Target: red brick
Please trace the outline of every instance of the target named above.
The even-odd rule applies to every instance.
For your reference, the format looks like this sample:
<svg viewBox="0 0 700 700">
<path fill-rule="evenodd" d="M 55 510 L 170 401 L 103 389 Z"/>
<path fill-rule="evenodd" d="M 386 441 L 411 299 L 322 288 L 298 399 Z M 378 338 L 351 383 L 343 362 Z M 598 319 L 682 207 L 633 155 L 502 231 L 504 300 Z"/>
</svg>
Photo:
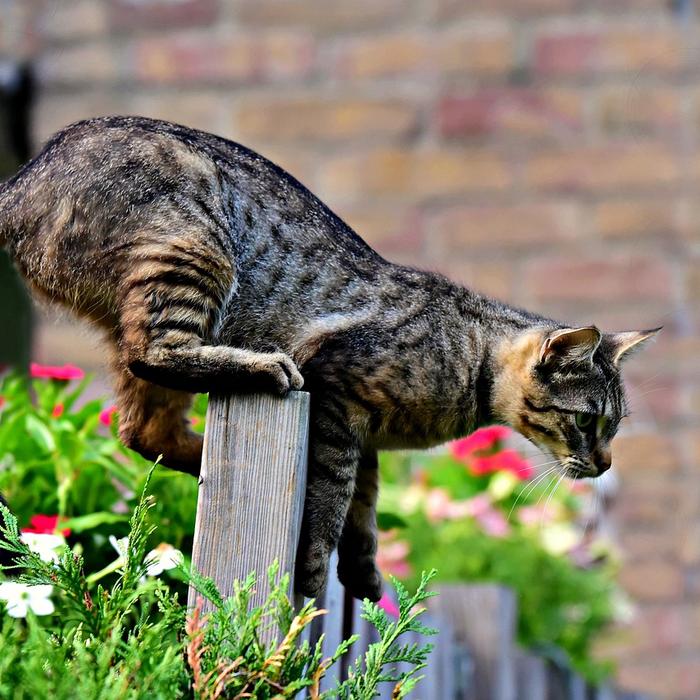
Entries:
<svg viewBox="0 0 700 700">
<path fill-rule="evenodd" d="M 452 280 L 469 288 L 505 301 L 514 300 L 515 292 L 514 284 L 515 276 L 514 265 L 502 261 L 486 260 L 476 262 L 465 250 L 462 255 L 455 255 L 435 261 L 430 267 L 444 274 Z M 425 260 L 415 263 L 419 266 L 425 264 Z"/>
<path fill-rule="evenodd" d="M 604 133 L 628 138 L 659 134 L 666 134 L 677 140 L 681 126 L 681 93 L 674 89 L 632 85 L 605 86 L 598 95 L 598 120 Z"/>
<path fill-rule="evenodd" d="M 415 107 L 399 100 L 321 99 L 311 96 L 305 98 L 300 96 L 292 99 L 270 98 L 263 100 L 247 100 L 235 113 L 236 132 L 244 139 L 259 140 L 263 142 L 279 141 L 340 142 L 354 139 L 365 142 L 374 139 L 388 139 L 407 136 L 417 128 L 418 113 Z"/>
<path fill-rule="evenodd" d="M 426 75 L 431 66 L 431 41 L 429 36 L 417 33 L 407 34 L 402 33 L 363 37 L 355 39 L 342 45 L 336 55 L 336 72 L 344 78 L 377 78 L 414 76 L 418 74 Z"/>
<path fill-rule="evenodd" d="M 203 34 L 198 36 L 184 35 L 158 39 L 152 37 L 139 41 L 135 48 L 135 65 L 136 77 L 145 82 L 174 84 L 205 83 L 244 83 L 287 78 L 292 75 L 302 77 L 311 71 L 313 63 L 313 50 L 308 37 L 292 35 L 272 35 L 253 37 L 232 36 L 222 39 Z"/>
<path fill-rule="evenodd" d="M 161 28 L 178 26 L 185 27 L 211 24 L 218 15 L 218 0 L 108 0 L 112 26 L 117 29 L 139 29 L 145 26 Z"/>
<path fill-rule="evenodd" d="M 659 602 L 664 601 L 672 601 L 683 596 L 684 588 L 684 580 L 681 567 L 660 558 L 648 560 L 644 562 L 630 563 L 623 568 L 620 574 L 620 583 L 631 596 L 639 600 Z"/>
<path fill-rule="evenodd" d="M 0 54 L 4 58 L 28 60 L 33 59 L 40 43 L 34 30 L 35 24 L 34 18 L 38 11 L 38 5 L 24 0 L 14 0 L 16 1 L 5 2 L 2 7 L 2 19 L 0 23 Z"/>
<path fill-rule="evenodd" d="M 102 42 L 95 42 L 87 44 L 77 44 L 73 46 L 62 46 L 54 50 L 43 52 L 37 64 L 37 75 L 42 85 L 53 85 L 104 84 L 115 81 L 119 78 L 123 70 L 115 53 L 110 46 Z"/>
<path fill-rule="evenodd" d="M 602 201 L 593 208 L 593 221 L 594 229 L 600 236 L 613 240 L 633 239 L 652 236 L 665 237 L 670 236 L 675 237 L 683 235 L 684 231 L 679 202 L 676 198 L 628 198 Z"/>
<path fill-rule="evenodd" d="M 542 190 L 556 192 L 591 192 L 595 193 L 609 191 L 617 193 L 622 189 L 645 190 L 667 187 L 678 184 L 681 177 L 680 158 L 670 150 L 656 144 L 647 144 L 643 149 L 638 146 L 618 146 L 587 148 L 570 148 L 534 155 L 525 166 L 525 179 L 528 186 Z"/>
<path fill-rule="evenodd" d="M 564 89 L 538 89 L 514 87 L 510 88 L 485 88 L 466 93 L 447 95 L 440 100 L 437 110 L 437 120 L 440 133 L 446 137 L 482 138 L 486 136 L 494 136 L 498 138 L 539 139 L 568 139 L 580 134 L 583 128 L 582 99 L 580 93 Z"/>
<path fill-rule="evenodd" d="M 190 127 L 224 135 L 225 131 L 222 127 L 226 122 L 228 111 L 218 92 L 197 90 L 190 91 L 178 90 L 176 94 L 160 94 L 149 91 L 136 93 L 131 96 L 128 105 L 128 112 L 148 117 L 172 121 L 186 125 Z"/>
<path fill-rule="evenodd" d="M 484 78 L 493 78 L 497 76 L 504 76 L 512 71 L 515 66 L 516 58 L 515 38 L 511 26 L 500 22 L 476 24 L 473 28 L 434 37 L 433 42 L 434 61 L 440 74 L 446 74 L 453 78 L 477 76 Z"/>
<path fill-rule="evenodd" d="M 663 527 L 657 527 L 650 529 L 644 529 L 637 527 L 633 529 L 625 529 L 619 532 L 616 541 L 624 557 L 625 562 L 636 562 L 650 558 L 665 557 L 672 561 L 680 561 L 686 563 L 684 559 L 684 549 L 680 542 L 680 533 L 668 523 Z M 615 506 L 613 505 L 613 517 Z"/>
<path fill-rule="evenodd" d="M 419 265 L 424 264 L 423 250 L 425 241 L 423 217 L 419 211 L 410 206 L 396 208 L 370 207 L 365 206 L 339 211 L 340 215 L 359 235 L 381 254 L 393 261 L 404 264 Z"/>
<path fill-rule="evenodd" d="M 681 459 L 676 441 L 663 435 L 652 433 L 618 435 L 613 442 L 613 462 L 616 470 L 624 477 L 628 475 L 632 478 L 653 474 L 663 474 L 667 476 L 678 472 L 681 467 Z"/>
<path fill-rule="evenodd" d="M 618 683 L 624 688 L 652 694 L 660 698 L 690 700 L 694 700 L 700 696 L 700 659 L 696 654 L 694 658 L 676 659 L 658 658 L 650 654 L 647 659 L 628 661 L 620 664 L 617 674 Z"/>
<path fill-rule="evenodd" d="M 678 484 L 664 477 L 657 476 L 648 469 L 642 474 L 630 472 L 623 476 L 618 498 L 615 502 L 611 516 L 621 529 L 632 530 L 643 528 L 661 529 L 667 527 L 672 514 L 677 515 L 685 509 L 684 493 Z M 667 557 L 669 553 L 649 551 L 646 558 L 660 556 Z M 615 449 L 615 442 L 613 442 L 613 452 Z"/>
<path fill-rule="evenodd" d="M 355 30 L 371 27 L 381 27 L 400 18 L 405 18 L 410 9 L 410 0 L 353 0 L 353 2 L 339 2 L 329 3 L 325 0 L 241 0 L 235 4 L 235 19 L 243 25 L 259 28 L 267 28 L 271 26 L 300 27 L 315 32 L 337 32 Z"/>
<path fill-rule="evenodd" d="M 563 203 L 508 206 L 460 206 L 441 210 L 429 219 L 429 252 L 432 259 L 449 259 L 456 253 L 488 249 L 501 251 L 506 250 L 531 250 L 540 246 L 548 249 L 558 241 L 572 240 L 581 228 L 576 205 Z"/>
<path fill-rule="evenodd" d="M 683 66 L 684 43 L 680 33 L 669 28 L 647 26 L 554 31 L 541 35 L 536 39 L 534 49 L 534 68 L 537 73 L 550 77 L 577 77 L 592 76 L 608 73 L 667 73 L 679 70 Z"/>
<path fill-rule="evenodd" d="M 41 16 L 38 25 L 38 32 L 43 40 L 63 42 L 106 35 L 108 28 L 108 14 L 105 6 L 92 0 L 70 0 L 70 2 L 54 2 L 51 6 L 51 11 Z"/>
<path fill-rule="evenodd" d="M 638 655 L 651 652 L 660 656 L 669 654 L 681 650 L 688 641 L 693 613 L 693 608 L 687 605 L 667 604 L 653 604 L 648 606 L 636 606 L 634 619 L 620 630 L 624 636 L 626 643 L 625 648 L 621 649 L 622 656 Z"/>
<path fill-rule="evenodd" d="M 462 0 L 435 0 L 436 8 L 435 13 L 438 18 L 453 20 L 464 16 L 469 17 L 473 15 L 479 16 L 485 13 L 496 13 L 511 16 L 565 12 L 575 7 L 576 0 L 471 0 L 467 3 Z"/>
<path fill-rule="evenodd" d="M 363 154 L 344 156 L 329 160 L 321 172 L 320 181 L 324 190 L 339 198 L 354 199 L 368 196 L 385 197 L 408 197 L 412 200 L 445 197 L 468 193 L 502 191 L 510 186 L 511 178 L 507 165 L 499 155 L 485 151 L 440 150 L 432 149 L 409 151 L 395 149 L 379 149 Z"/>
<path fill-rule="evenodd" d="M 499 22 L 489 22 L 474 28 L 468 28 L 457 33 L 452 31 L 430 35 L 423 33 L 394 33 L 358 38 L 341 45 L 336 54 L 336 71 L 344 78 L 367 79 L 387 78 L 406 79 L 420 77 L 424 79 L 440 75 L 493 76 L 506 73 L 513 68 L 514 42 L 512 31 L 507 24 Z"/>
<path fill-rule="evenodd" d="M 525 264 L 524 286 L 535 299 L 546 301 L 555 297 L 558 301 L 579 302 L 597 302 L 609 304 L 658 300 L 668 300 L 672 297 L 673 285 L 673 273 L 668 263 L 657 256 L 627 255 L 614 254 L 596 258 L 588 256 L 571 256 L 564 258 L 540 258 Z"/>
<path fill-rule="evenodd" d="M 682 419 L 687 411 L 687 407 L 683 399 L 683 389 L 682 382 L 676 377 L 650 369 L 638 382 L 631 377 L 631 366 L 636 370 L 639 365 L 649 366 L 643 354 L 638 359 L 634 358 L 626 361 L 626 384 L 628 391 L 628 403 L 633 414 L 639 421 L 653 422 L 660 426 L 667 426 L 677 420 Z"/>
</svg>

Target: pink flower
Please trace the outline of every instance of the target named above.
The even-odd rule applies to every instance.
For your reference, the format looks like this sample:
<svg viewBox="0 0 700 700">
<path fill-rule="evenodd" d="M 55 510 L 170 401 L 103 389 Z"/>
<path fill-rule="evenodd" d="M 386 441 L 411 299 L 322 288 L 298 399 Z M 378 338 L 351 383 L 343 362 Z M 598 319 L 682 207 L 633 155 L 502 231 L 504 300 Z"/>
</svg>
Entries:
<svg viewBox="0 0 700 700">
<path fill-rule="evenodd" d="M 389 615 L 398 618 L 400 614 L 399 608 L 398 607 L 389 596 L 387 593 L 384 593 L 380 599 L 377 604 L 379 608 L 385 611 Z"/>
<path fill-rule="evenodd" d="M 486 512 L 475 517 L 475 518 L 485 533 L 494 537 L 504 537 L 510 532 L 510 528 L 504 516 L 499 510 L 491 508 Z"/>
<path fill-rule="evenodd" d="M 5 406 L 6 402 L 6 401 L 5 397 L 0 395 L 0 409 L 1 409 Z"/>
<path fill-rule="evenodd" d="M 530 463 L 526 460 L 516 451 L 512 449 L 506 449 L 487 456 L 473 456 L 470 466 L 471 470 L 475 475 L 483 475 L 499 471 L 506 471 L 510 472 L 520 480 L 529 480 L 535 474 L 534 469 Z"/>
<path fill-rule="evenodd" d="M 465 438 L 452 442 L 450 446 L 450 450 L 454 458 L 463 461 L 469 461 L 476 452 L 488 451 L 496 448 L 498 443 L 504 441 L 512 434 L 512 430 L 506 426 L 495 425 L 480 429 Z"/>
<path fill-rule="evenodd" d="M 101 412 L 99 416 L 99 420 L 101 424 L 108 427 L 111 423 L 113 414 L 117 411 L 117 408 L 114 404 Z"/>
<path fill-rule="evenodd" d="M 61 403 L 59 403 L 54 406 L 52 411 L 51 414 L 52 418 L 56 419 L 62 416 L 64 412 L 64 405 Z"/>
<path fill-rule="evenodd" d="M 510 528 L 502 512 L 493 506 L 488 494 L 482 493 L 466 501 L 465 504 L 468 508 L 470 516 L 474 518 L 484 532 L 495 537 L 503 537 L 509 533 Z"/>
<path fill-rule="evenodd" d="M 459 519 L 473 515 L 473 501 L 477 498 L 465 500 L 452 500 L 446 490 L 441 488 L 434 488 L 429 491 L 426 498 L 425 509 L 427 518 L 432 522 L 437 522 L 443 520 L 454 520 Z"/>
<path fill-rule="evenodd" d="M 557 515 L 551 507 L 545 507 L 543 503 L 542 505 L 530 506 L 524 505 L 517 510 L 517 516 L 519 521 L 524 525 L 528 525 L 547 524 L 553 522 Z"/>
<path fill-rule="evenodd" d="M 57 366 L 41 365 L 37 363 L 30 363 L 30 375 L 34 378 L 43 378 L 64 381 L 75 379 L 81 379 L 85 376 L 83 370 L 75 366 L 67 364 L 62 366 Z"/>
<path fill-rule="evenodd" d="M 385 574 L 390 574 L 398 578 L 405 578 L 410 575 L 410 567 L 406 559 L 410 550 L 409 545 L 406 541 L 400 540 L 393 540 L 394 532 L 379 532 L 379 544 L 376 559 L 377 567 Z"/>
<path fill-rule="evenodd" d="M 58 515 L 51 515 L 37 514 L 31 517 L 29 527 L 22 528 L 22 532 L 40 534 L 55 534 L 58 529 L 59 517 Z M 60 530 L 60 533 L 66 536 L 70 535 L 70 529 L 65 528 Z"/>
<path fill-rule="evenodd" d="M 200 418 L 196 416 L 192 416 L 191 418 L 190 416 L 190 424 L 194 427 L 195 427 L 200 424 L 201 420 Z"/>
</svg>

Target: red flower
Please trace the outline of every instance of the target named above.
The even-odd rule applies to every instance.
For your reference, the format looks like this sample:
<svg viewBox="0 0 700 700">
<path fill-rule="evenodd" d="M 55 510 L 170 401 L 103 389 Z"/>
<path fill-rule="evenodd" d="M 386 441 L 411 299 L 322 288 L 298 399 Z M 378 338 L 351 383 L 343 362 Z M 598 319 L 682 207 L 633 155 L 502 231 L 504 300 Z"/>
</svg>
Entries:
<svg viewBox="0 0 700 700">
<path fill-rule="evenodd" d="M 457 459 L 461 461 L 467 461 L 471 459 L 475 452 L 480 452 L 490 450 L 495 448 L 499 442 L 506 440 L 512 433 L 511 429 L 505 426 L 498 425 L 495 425 L 480 429 L 467 437 L 451 443 L 450 448 L 452 455 Z"/>
<path fill-rule="evenodd" d="M 51 414 L 52 418 L 58 418 L 63 414 L 64 410 L 64 405 L 61 403 L 57 403 L 54 407 Z"/>
<path fill-rule="evenodd" d="M 521 480 L 529 480 L 534 474 L 534 469 L 530 463 L 526 460 L 516 451 L 512 449 L 506 449 L 487 456 L 474 456 L 469 467 L 474 475 L 483 475 L 499 471 L 507 471 L 511 473 Z"/>
<path fill-rule="evenodd" d="M 58 527 L 59 519 L 59 515 L 48 515 L 38 514 L 31 517 L 30 522 L 30 526 L 22 529 L 23 532 L 39 534 L 55 534 Z M 66 536 L 70 535 L 70 529 L 65 528 L 60 530 L 60 533 Z"/>
<path fill-rule="evenodd" d="M 81 379 L 85 376 L 83 370 L 78 367 L 68 364 L 61 366 L 57 366 L 41 365 L 37 363 L 30 363 L 30 374 L 32 378 L 43 378 L 64 381 L 75 379 Z"/>
<path fill-rule="evenodd" d="M 450 450 L 453 457 L 467 465 L 474 475 L 484 475 L 499 471 L 508 471 L 521 480 L 529 480 L 534 474 L 534 468 L 513 449 L 502 449 L 502 442 L 512 434 L 512 430 L 506 426 L 494 425 L 477 431 L 468 437 L 451 443 Z"/>
<path fill-rule="evenodd" d="M 117 411 L 117 408 L 114 404 L 101 412 L 99 416 L 99 420 L 101 424 L 108 427 L 111 423 L 113 414 Z"/>
<path fill-rule="evenodd" d="M 1 409 L 5 406 L 6 402 L 6 401 L 5 397 L 0 395 L 0 409 Z"/>
</svg>

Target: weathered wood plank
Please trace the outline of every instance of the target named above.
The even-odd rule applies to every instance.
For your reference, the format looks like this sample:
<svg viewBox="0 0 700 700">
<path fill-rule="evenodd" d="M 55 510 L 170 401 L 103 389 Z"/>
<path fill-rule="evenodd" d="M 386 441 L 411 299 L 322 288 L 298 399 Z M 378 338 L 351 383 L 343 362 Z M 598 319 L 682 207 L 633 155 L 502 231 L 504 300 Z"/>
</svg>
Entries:
<svg viewBox="0 0 700 700">
<path fill-rule="evenodd" d="M 259 577 L 252 603 L 261 603 L 269 593 L 266 575 L 268 567 L 277 558 L 281 571 L 293 574 L 306 486 L 309 408 L 309 394 L 302 392 L 293 392 L 283 399 L 269 395 L 211 396 L 208 409 L 192 557 L 193 566 L 204 574 L 213 578 L 224 596 L 232 595 L 235 579 L 242 580 L 253 570 Z M 188 604 L 194 605 L 194 593 L 191 589 Z"/>
<path fill-rule="evenodd" d="M 344 620 L 345 590 L 337 576 L 337 570 L 338 556 L 335 550 L 330 559 L 328 581 L 327 587 L 322 601 L 318 601 L 317 605 L 327 610 L 327 614 L 318 618 L 314 622 L 319 624 L 313 629 L 316 636 L 312 638 L 315 644 L 321 633 L 325 636 L 322 645 L 324 658 L 330 657 L 335 651 L 344 638 Z M 320 687 L 321 693 L 334 688 L 342 679 L 342 664 L 338 663 L 321 680 Z M 352 646 L 348 654 L 353 655 Z"/>
<path fill-rule="evenodd" d="M 439 595 L 431 600 L 431 609 L 438 617 L 451 621 L 457 641 L 466 644 L 475 662 L 474 687 L 468 691 L 462 691 L 459 697 L 480 700 L 515 700 L 515 642 L 516 604 L 513 592 L 495 585 L 475 585 L 454 584 L 439 586 Z"/>
<path fill-rule="evenodd" d="M 547 700 L 547 672 L 546 663 L 543 659 L 518 649 L 516 656 L 516 696 L 517 700 Z"/>
</svg>

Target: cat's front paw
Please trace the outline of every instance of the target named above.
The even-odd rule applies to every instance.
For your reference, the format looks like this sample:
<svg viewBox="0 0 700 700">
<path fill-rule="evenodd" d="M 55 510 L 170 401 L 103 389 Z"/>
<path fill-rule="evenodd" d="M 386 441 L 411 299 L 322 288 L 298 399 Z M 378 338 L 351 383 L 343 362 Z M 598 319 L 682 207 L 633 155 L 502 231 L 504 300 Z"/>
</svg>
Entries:
<svg viewBox="0 0 700 700">
<path fill-rule="evenodd" d="M 264 375 L 266 379 L 265 383 L 271 392 L 284 396 L 292 390 L 300 390 L 304 384 L 303 378 L 293 360 L 287 355 L 283 353 L 269 353 L 259 364 L 259 372 Z"/>
<path fill-rule="evenodd" d="M 372 602 L 378 602 L 382 596 L 383 590 L 383 579 L 377 568 L 373 558 L 369 556 L 362 556 L 351 561 L 346 557 L 341 557 L 338 567 L 338 577 L 341 582 L 354 598 L 361 600 L 367 598 Z"/>
<path fill-rule="evenodd" d="M 296 565 L 295 576 L 295 590 L 308 598 L 320 599 L 326 589 L 330 553 L 329 548 L 320 542 L 299 548 Z"/>
</svg>

